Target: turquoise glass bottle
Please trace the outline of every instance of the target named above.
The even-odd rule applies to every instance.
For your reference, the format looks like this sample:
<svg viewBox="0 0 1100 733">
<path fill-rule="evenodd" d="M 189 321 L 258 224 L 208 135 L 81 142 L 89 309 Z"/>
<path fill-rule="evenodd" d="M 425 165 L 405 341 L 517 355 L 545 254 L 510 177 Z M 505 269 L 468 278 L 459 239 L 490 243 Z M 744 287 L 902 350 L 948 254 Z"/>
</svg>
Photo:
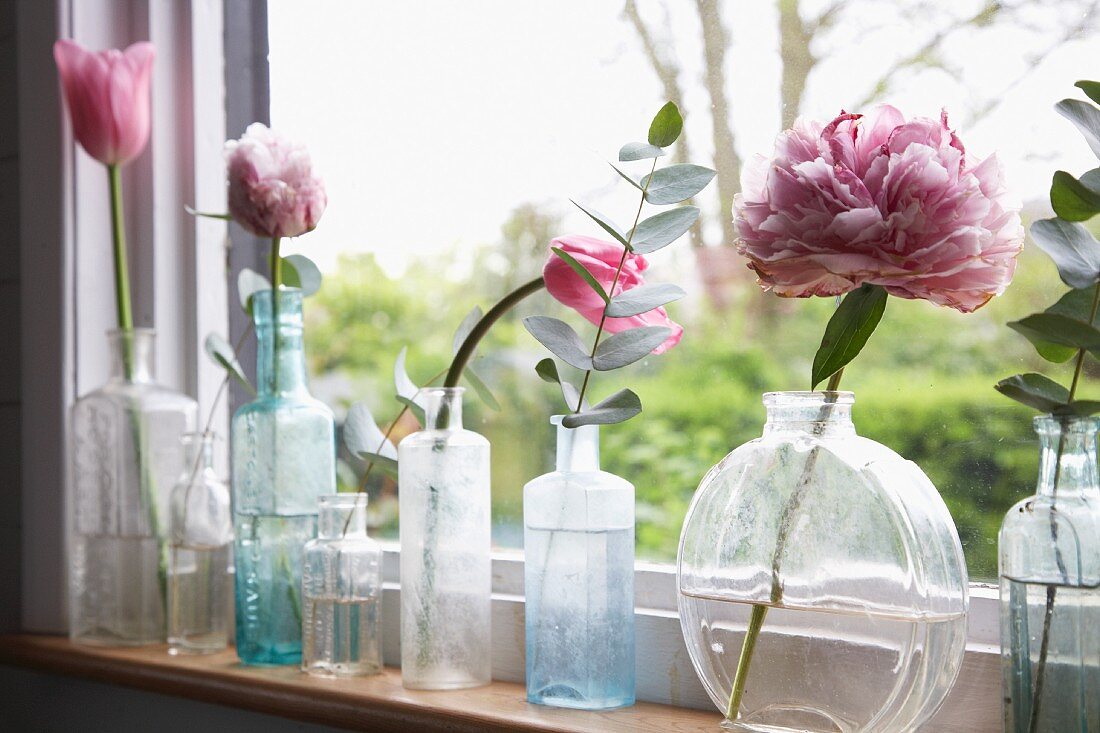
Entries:
<svg viewBox="0 0 1100 733">
<path fill-rule="evenodd" d="M 335 492 L 335 461 L 334 422 L 331 410 L 308 392 L 303 346 L 302 297 L 298 289 L 279 289 L 275 298 L 272 290 L 257 292 L 253 297 L 253 315 L 258 344 L 257 365 L 257 398 L 236 411 L 232 424 L 232 466 L 235 542 L 236 638 L 237 654 L 243 663 L 253 665 L 299 664 L 301 660 L 302 599 L 301 576 L 303 546 L 316 535 L 318 497 Z"/>
</svg>

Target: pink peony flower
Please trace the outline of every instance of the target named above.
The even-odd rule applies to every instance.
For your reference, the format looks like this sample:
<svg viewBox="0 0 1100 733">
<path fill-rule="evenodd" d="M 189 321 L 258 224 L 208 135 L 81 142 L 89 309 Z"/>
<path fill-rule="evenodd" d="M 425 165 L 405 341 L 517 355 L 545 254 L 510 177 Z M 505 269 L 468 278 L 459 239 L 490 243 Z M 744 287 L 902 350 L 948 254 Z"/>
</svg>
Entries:
<svg viewBox="0 0 1100 733">
<path fill-rule="evenodd" d="M 586 268 L 611 296 L 644 284 L 642 273 L 649 267 L 643 255 L 628 254 L 613 293 L 611 285 L 623 253 L 623 246 L 586 236 L 572 235 L 554 239 L 550 246 L 564 250 Z M 575 310 L 594 325 L 599 325 L 603 316 L 604 302 L 570 266 L 552 251 L 543 269 L 547 291 L 558 301 Z M 672 334 L 654 350 L 652 354 L 660 354 L 675 346 L 682 339 L 683 327 L 669 319 L 663 306 L 639 315 L 622 318 L 607 318 L 604 322 L 604 329 L 614 333 L 642 326 L 664 326 L 672 329 Z"/>
<path fill-rule="evenodd" d="M 229 211 L 236 222 L 255 235 L 271 238 L 280 237 L 295 237 L 314 229 L 326 207 L 327 199 L 322 179 L 313 174 L 309 153 L 303 145 L 292 142 L 260 123 L 252 123 L 240 140 L 227 142 L 225 148 L 229 182 Z"/>
<path fill-rule="evenodd" d="M 145 146 L 150 133 L 150 82 L 155 53 L 153 45 L 147 42 L 134 43 L 124 51 L 110 49 L 94 53 L 67 38 L 55 42 L 53 51 L 70 115 L 74 136 L 90 156 L 107 165 L 123 165 L 139 155 Z"/>
<path fill-rule="evenodd" d="M 800 120 L 778 137 L 771 161 L 758 156 L 743 174 L 742 193 L 735 196 L 735 218 L 739 231 L 738 251 L 749 258 L 763 288 L 787 297 L 830 296 L 846 293 L 865 283 L 878 284 L 895 296 L 926 300 L 964 312 L 974 311 L 1005 289 L 1012 279 L 1024 236 L 1017 208 L 1009 204 L 1001 167 L 994 155 L 981 162 L 968 157 L 960 140 L 948 126 L 945 111 L 939 121 L 919 117 L 907 122 L 893 106 L 880 106 L 867 115 L 843 113 L 827 125 Z"/>
</svg>

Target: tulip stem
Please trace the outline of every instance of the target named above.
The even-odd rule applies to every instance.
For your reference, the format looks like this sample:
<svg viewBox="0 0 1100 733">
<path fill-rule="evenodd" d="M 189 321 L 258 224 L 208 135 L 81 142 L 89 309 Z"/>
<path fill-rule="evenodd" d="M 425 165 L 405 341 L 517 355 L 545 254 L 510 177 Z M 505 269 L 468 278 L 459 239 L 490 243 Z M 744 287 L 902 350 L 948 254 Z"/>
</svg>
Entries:
<svg viewBox="0 0 1100 733">
<path fill-rule="evenodd" d="M 632 240 L 640 218 L 646 198 L 645 198 L 658 160 L 654 158 L 650 173 L 645 180 L 645 184 L 641 190 L 641 194 L 634 221 L 626 241 L 622 255 L 610 287 L 607 292 L 608 300 L 605 304 L 589 356 L 590 360 L 594 359 L 603 333 L 607 318 L 607 309 L 610 304 L 610 298 L 614 297 L 616 288 L 627 258 L 632 250 Z M 586 370 L 578 396 L 577 404 L 574 410 L 574 414 L 580 413 L 584 404 L 584 399 L 590 380 L 593 369 L 590 368 Z"/>
<path fill-rule="evenodd" d="M 115 280 L 117 315 L 119 328 L 126 331 L 133 331 L 133 321 L 124 224 L 120 171 L 117 164 L 107 164 L 109 182 Z M 131 378 L 132 365 L 127 353 L 125 360 L 126 377 Z"/>
</svg>

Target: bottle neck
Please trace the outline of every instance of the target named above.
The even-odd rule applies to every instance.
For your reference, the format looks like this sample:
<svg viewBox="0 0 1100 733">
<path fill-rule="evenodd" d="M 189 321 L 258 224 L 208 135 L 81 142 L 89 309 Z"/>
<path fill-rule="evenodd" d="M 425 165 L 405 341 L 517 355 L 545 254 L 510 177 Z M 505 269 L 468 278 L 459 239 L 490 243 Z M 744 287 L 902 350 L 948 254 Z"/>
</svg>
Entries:
<svg viewBox="0 0 1100 733">
<path fill-rule="evenodd" d="M 367 495 L 363 493 L 346 493 L 321 496 L 319 500 L 318 523 L 318 538 L 323 539 L 337 539 L 349 537 L 365 537 L 367 525 Z"/>
<path fill-rule="evenodd" d="M 257 339 L 257 388 L 259 395 L 264 397 L 308 394 L 303 337 L 302 298 L 298 289 L 281 289 L 277 291 L 259 291 L 253 295 L 253 314 Z"/>
<path fill-rule="evenodd" d="M 586 425 L 575 428 L 568 428 L 561 424 L 563 416 L 555 416 L 551 422 L 557 426 L 557 438 L 556 471 L 561 472 L 594 472 L 600 470 L 599 457 L 599 425 Z"/>
<path fill-rule="evenodd" d="M 1040 440 L 1040 463 L 1037 488 L 1038 496 L 1063 497 L 1091 495 L 1100 495 L 1096 456 L 1098 419 L 1091 417 L 1078 417 L 1058 418 L 1050 416 L 1042 416 L 1035 419 L 1035 428 Z"/>
<path fill-rule="evenodd" d="M 207 473 L 214 474 L 214 441 L 216 436 L 212 433 L 201 434 L 197 433 L 191 433 L 183 436 L 184 460 L 183 467 L 185 480 L 192 481 Z"/>
<path fill-rule="evenodd" d="M 810 435 L 827 438 L 851 436 L 856 434 L 852 418 L 852 408 L 854 397 L 851 392 L 779 392 L 765 394 L 764 401 L 767 417 L 763 434 L 770 435 L 786 433 Z"/>
<path fill-rule="evenodd" d="M 114 382 L 137 383 L 152 383 L 154 379 L 154 369 L 155 353 L 154 349 L 155 331 L 142 328 L 129 330 L 112 330 L 107 333 L 111 357 L 110 380 Z"/>
<path fill-rule="evenodd" d="M 465 389 L 458 387 L 452 388 L 432 388 L 421 390 L 421 395 L 425 401 L 425 430 L 450 430 L 455 431 L 463 429 L 462 414 L 462 395 Z"/>
</svg>

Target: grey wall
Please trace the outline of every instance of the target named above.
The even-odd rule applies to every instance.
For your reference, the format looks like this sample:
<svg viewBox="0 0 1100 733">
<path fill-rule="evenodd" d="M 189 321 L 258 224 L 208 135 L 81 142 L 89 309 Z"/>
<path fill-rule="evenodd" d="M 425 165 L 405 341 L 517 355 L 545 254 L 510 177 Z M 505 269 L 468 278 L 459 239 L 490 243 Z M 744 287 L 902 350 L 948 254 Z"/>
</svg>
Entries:
<svg viewBox="0 0 1100 733">
<path fill-rule="evenodd" d="M 15 25 L 15 0 L 0 0 L 0 631 L 18 630 L 20 624 L 21 512 L 21 398 L 20 349 L 19 176 Z"/>
</svg>

